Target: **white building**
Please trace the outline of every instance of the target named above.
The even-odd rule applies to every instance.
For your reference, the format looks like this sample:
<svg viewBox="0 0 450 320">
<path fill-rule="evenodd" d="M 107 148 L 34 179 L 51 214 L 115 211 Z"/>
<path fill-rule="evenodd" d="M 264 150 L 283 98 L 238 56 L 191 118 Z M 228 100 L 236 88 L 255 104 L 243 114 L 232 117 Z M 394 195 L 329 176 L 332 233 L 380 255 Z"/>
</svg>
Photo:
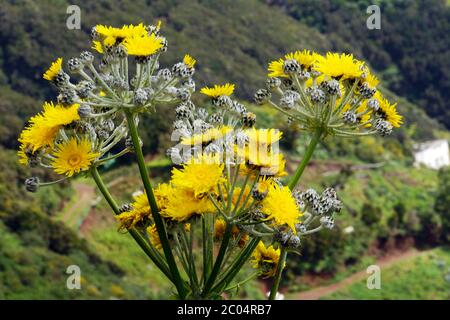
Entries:
<svg viewBox="0 0 450 320">
<path fill-rule="evenodd" d="M 430 168 L 434 169 L 438 169 L 445 166 L 449 166 L 450 164 L 449 146 L 447 140 L 434 140 L 414 145 L 414 151 L 415 165 L 418 166 L 423 165 Z"/>
</svg>

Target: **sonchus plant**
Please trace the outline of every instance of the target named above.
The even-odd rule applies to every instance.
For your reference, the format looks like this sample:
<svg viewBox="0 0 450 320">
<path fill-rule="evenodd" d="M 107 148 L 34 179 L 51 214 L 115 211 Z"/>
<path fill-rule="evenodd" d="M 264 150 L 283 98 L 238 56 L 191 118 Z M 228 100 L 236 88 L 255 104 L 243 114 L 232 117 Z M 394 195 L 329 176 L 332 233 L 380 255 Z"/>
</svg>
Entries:
<svg viewBox="0 0 450 320">
<path fill-rule="evenodd" d="M 190 100 L 195 88 L 194 76 L 196 60 L 188 55 L 170 68 L 160 68 L 159 56 L 167 50 L 167 41 L 160 32 L 161 25 L 125 25 L 120 28 L 98 25 L 92 29 L 92 50 L 101 57 L 94 59 L 94 53 L 86 51 L 64 63 L 63 58 L 57 58 L 42 76 L 57 87 L 58 93 L 55 102 L 45 102 L 42 111 L 30 119 L 20 136 L 19 162 L 30 167 L 40 166 L 51 169 L 62 176 L 58 181 L 42 182 L 37 176 L 25 180 L 26 189 L 34 193 L 38 188 L 81 175 L 91 175 L 105 199 L 116 216 L 119 230 L 130 234 L 145 253 L 174 286 L 178 299 L 218 299 L 255 277 L 275 277 L 269 298 L 275 299 L 288 252 L 300 250 L 301 239 L 311 233 L 333 228 L 335 216 L 343 206 L 332 187 L 320 193 L 312 189 L 301 191 L 295 189 L 319 141 L 329 136 L 354 137 L 373 134 L 387 135 L 402 123 L 402 117 L 397 114 L 395 105 L 389 103 L 376 89 L 378 82 L 364 63 L 346 54 L 328 53 L 324 56 L 308 51 L 297 51 L 269 64 L 269 77 L 265 88 L 257 91 L 254 98 L 258 104 L 268 103 L 288 117 L 289 121 L 311 136 L 311 141 L 300 164 L 286 186 L 280 178 L 286 179 L 285 159 L 278 146 L 283 133 L 274 128 L 257 128 L 255 115 L 232 97 L 236 86 L 226 83 L 202 88 L 199 92 L 207 97 L 206 105 L 198 107 Z M 137 127 L 142 114 L 173 111 L 176 116 L 171 139 L 177 143 L 166 152 L 174 163 L 170 181 L 152 187 L 145 162 Z M 98 168 L 108 161 L 128 153 L 135 155 L 142 182 L 142 192 L 135 196 L 132 203 L 118 205 L 100 176 Z M 256 271 L 242 282 L 236 282 L 236 276 L 248 261 Z M 271 100 L 277 94 L 279 99 Z"/>
</svg>

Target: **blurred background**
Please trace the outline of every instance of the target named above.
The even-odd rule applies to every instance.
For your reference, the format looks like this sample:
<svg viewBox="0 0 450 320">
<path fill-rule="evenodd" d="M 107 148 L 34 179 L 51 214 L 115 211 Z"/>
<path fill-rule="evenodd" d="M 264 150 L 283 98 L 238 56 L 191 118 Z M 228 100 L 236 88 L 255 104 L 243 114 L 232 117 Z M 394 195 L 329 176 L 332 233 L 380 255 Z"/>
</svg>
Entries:
<svg viewBox="0 0 450 320">
<path fill-rule="evenodd" d="M 0 299 L 154 299 L 167 297 L 171 292 L 162 276 L 127 235 L 120 234 L 111 213 L 89 180 L 82 178 L 31 194 L 25 192 L 23 182 L 32 172 L 16 163 L 17 138 L 27 119 L 40 110 L 43 102 L 54 98 L 55 89 L 42 79 L 42 74 L 56 57 L 69 58 L 90 47 L 90 29 L 97 24 L 114 25 L 162 22 L 162 30 L 169 42 L 169 51 L 161 57 L 163 65 L 172 65 L 188 53 L 197 59 L 195 80 L 198 88 L 216 83 L 232 82 L 237 85 L 236 95 L 258 116 L 258 127 L 275 126 L 283 131 L 282 149 L 286 152 L 290 171 L 300 160 L 308 138 L 288 127 L 286 121 L 270 108 L 251 105 L 253 92 L 264 85 L 267 63 L 293 50 L 311 49 L 323 53 L 329 50 L 352 53 L 359 59 L 365 59 L 382 82 L 382 91 L 393 101 L 398 101 L 398 109 L 405 118 L 405 125 L 386 140 L 373 137 L 354 140 L 330 139 L 321 144 L 299 188 L 335 186 L 345 206 L 333 232 L 320 232 L 302 242 L 301 256 L 290 255 L 281 289 L 286 299 L 450 299 L 450 236 L 450 178 L 448 142 L 450 138 L 450 0 L 360 0 L 356 1 L 328 0 L 185 0 L 126 0 L 120 1 L 2 0 L 0 8 Z M 172 163 L 163 155 L 170 144 L 169 138 L 174 112 L 163 112 L 146 118 L 140 127 L 149 167 L 155 181 L 167 180 Z M 108 164 L 103 173 L 114 195 L 125 203 L 140 186 L 136 166 L 132 166 L 132 157 Z M 235 294 L 242 298 L 263 298 L 270 282 L 254 281 Z M 66 286 L 68 265 L 77 265 L 82 269 L 81 290 L 69 290 Z M 374 264 L 381 266 L 381 290 L 368 290 L 366 268 Z M 366 25 L 368 6 L 373 4 L 381 7 L 381 30 L 369 30 Z M 78 5 L 81 10 L 81 30 L 69 30 L 66 26 L 68 5 Z M 49 172 L 32 171 L 44 180 L 54 179 Z M 241 274 L 242 279 L 251 271 L 246 269 Z"/>
</svg>

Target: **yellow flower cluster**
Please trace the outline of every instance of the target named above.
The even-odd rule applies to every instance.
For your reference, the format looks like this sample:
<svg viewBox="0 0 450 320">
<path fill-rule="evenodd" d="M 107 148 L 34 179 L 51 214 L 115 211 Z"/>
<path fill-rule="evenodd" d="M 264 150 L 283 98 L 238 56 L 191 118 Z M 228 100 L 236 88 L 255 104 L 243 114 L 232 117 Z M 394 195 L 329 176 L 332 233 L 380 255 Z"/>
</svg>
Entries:
<svg viewBox="0 0 450 320">
<path fill-rule="evenodd" d="M 132 55 L 140 57 L 146 57 L 156 53 L 164 46 L 164 39 L 151 32 L 141 23 L 137 25 L 125 25 L 120 28 L 102 25 L 97 25 L 94 30 L 98 39 L 93 41 L 93 49 L 100 53 L 104 53 L 106 48 L 112 47 L 121 44 L 126 48 L 128 55 Z M 157 29 L 159 32 L 160 25 L 159 21 Z"/>
<path fill-rule="evenodd" d="M 378 118 L 384 120 L 391 126 L 397 128 L 403 123 L 403 117 L 397 113 L 396 104 L 392 104 L 376 89 L 380 81 L 372 73 L 369 68 L 364 62 L 357 59 L 351 54 L 327 52 L 324 56 L 308 50 L 287 53 L 283 58 L 270 62 L 268 66 L 268 78 L 290 78 L 300 95 L 300 106 L 305 109 L 300 114 L 300 122 L 304 125 L 315 127 L 325 126 L 332 124 L 334 129 L 342 127 L 335 121 L 338 114 L 341 118 L 347 116 L 348 123 L 356 122 L 363 128 L 372 128 Z M 324 90 L 327 94 L 336 95 L 333 105 L 332 116 L 324 116 L 313 107 L 307 107 L 309 101 L 324 103 L 319 93 L 315 92 L 318 88 Z M 339 82 L 338 88 L 327 88 L 327 83 L 331 79 Z M 304 96 L 309 90 L 316 94 L 310 98 Z M 346 134 L 350 132 L 331 129 L 330 132 L 334 132 Z M 319 118 L 317 121 L 311 118 L 316 114 Z M 293 119 L 298 119 L 293 111 Z M 351 131 L 356 129 L 352 126 Z M 328 122 L 323 123 L 324 119 Z"/>
<path fill-rule="evenodd" d="M 29 120 L 29 124 L 22 132 L 19 137 L 20 147 L 18 152 L 19 162 L 24 165 L 28 165 L 33 155 L 38 153 L 45 156 L 43 158 L 48 160 L 51 167 L 53 167 L 56 173 L 71 177 L 75 174 L 88 169 L 94 160 L 98 158 L 100 154 L 94 150 L 92 142 L 84 138 L 68 137 L 64 133 L 61 142 L 57 143 L 61 131 L 65 131 L 65 126 L 72 124 L 80 119 L 78 112 L 79 104 L 73 104 L 66 107 L 59 104 L 54 105 L 52 102 L 45 102 L 43 106 L 42 112 L 34 116 Z"/>
</svg>

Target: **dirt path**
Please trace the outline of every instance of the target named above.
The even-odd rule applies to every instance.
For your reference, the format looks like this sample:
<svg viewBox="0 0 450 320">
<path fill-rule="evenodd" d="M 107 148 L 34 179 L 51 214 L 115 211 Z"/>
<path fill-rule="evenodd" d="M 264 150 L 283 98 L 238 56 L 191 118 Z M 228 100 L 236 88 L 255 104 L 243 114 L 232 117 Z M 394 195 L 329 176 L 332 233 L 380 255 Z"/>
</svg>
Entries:
<svg viewBox="0 0 450 320">
<path fill-rule="evenodd" d="M 311 290 L 306 291 L 295 294 L 288 295 L 286 299 L 295 300 L 317 300 L 323 297 L 327 296 L 356 282 L 366 278 L 368 275 L 365 270 L 354 274 L 344 279 L 339 282 L 329 285 L 318 287 Z M 394 264 L 400 261 L 412 258 L 417 256 L 422 253 L 414 249 L 410 249 L 410 250 L 403 252 L 394 253 L 387 256 L 379 259 L 376 263 L 381 269 L 389 267 Z"/>
<path fill-rule="evenodd" d="M 70 224 L 71 220 L 73 220 L 73 216 L 79 213 L 84 207 L 89 206 L 94 199 L 96 195 L 94 187 L 80 182 L 76 182 L 73 186 L 77 194 L 76 197 L 77 201 L 73 204 L 69 203 L 71 206 L 64 211 L 64 214 L 61 219 L 64 222 Z"/>
</svg>

